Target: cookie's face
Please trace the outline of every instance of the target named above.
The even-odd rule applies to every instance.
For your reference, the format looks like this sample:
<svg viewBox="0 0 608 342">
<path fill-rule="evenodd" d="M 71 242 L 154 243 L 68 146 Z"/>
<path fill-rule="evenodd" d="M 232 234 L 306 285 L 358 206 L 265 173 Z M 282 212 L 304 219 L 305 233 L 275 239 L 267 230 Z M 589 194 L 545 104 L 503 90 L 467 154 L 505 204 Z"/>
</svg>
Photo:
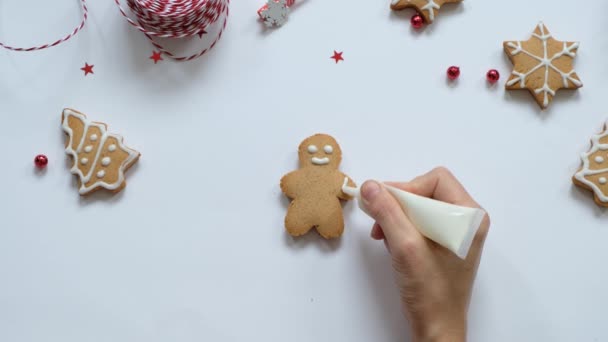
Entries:
<svg viewBox="0 0 608 342">
<path fill-rule="evenodd" d="M 299 158 L 301 167 L 328 167 L 333 169 L 337 169 L 341 161 L 341 149 L 333 137 L 323 134 L 317 134 L 304 140 L 299 147 Z"/>
</svg>

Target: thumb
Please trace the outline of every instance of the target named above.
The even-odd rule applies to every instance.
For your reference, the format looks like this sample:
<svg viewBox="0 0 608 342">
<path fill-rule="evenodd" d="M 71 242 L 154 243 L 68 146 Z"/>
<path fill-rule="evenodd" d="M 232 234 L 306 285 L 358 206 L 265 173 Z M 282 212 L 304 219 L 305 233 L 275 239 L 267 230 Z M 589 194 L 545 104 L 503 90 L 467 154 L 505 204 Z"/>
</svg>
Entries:
<svg viewBox="0 0 608 342">
<path fill-rule="evenodd" d="M 383 185 L 375 181 L 366 181 L 361 188 L 361 197 L 366 213 L 372 217 L 382 228 L 384 234 L 389 243 L 394 242 L 401 241 L 417 233 L 414 226 L 409 220 L 398 202 Z"/>
</svg>

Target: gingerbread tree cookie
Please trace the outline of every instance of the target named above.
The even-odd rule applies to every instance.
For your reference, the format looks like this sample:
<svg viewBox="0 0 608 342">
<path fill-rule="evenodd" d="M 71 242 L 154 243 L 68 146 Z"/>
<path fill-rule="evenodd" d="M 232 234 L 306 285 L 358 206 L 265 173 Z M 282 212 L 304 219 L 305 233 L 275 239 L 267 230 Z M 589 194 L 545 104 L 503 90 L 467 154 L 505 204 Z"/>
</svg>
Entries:
<svg viewBox="0 0 608 342">
<path fill-rule="evenodd" d="M 121 136 L 107 132 L 107 127 L 105 123 L 90 122 L 84 114 L 71 109 L 64 109 L 62 117 L 62 127 L 68 138 L 66 142 L 66 153 L 72 157 L 73 163 L 71 173 L 77 175 L 80 183 L 79 191 L 80 195 L 86 195 L 102 188 L 115 192 L 122 190 L 126 184 L 124 174 L 138 159 L 140 154 L 136 151 L 125 146 Z"/>
<path fill-rule="evenodd" d="M 511 90 L 526 89 L 533 95 L 537 102 L 543 109 L 547 108 L 559 89 L 576 89 L 582 87 L 582 83 L 573 68 L 573 62 L 579 46 L 579 42 L 563 42 L 554 39 L 543 23 L 539 23 L 530 39 L 526 41 L 510 41 L 504 42 L 504 50 L 514 65 L 514 69 L 506 85 L 506 89 Z"/>
<path fill-rule="evenodd" d="M 594 136 L 591 141 L 591 147 L 589 151 L 581 155 L 582 162 L 582 166 L 573 177 L 574 184 L 580 187 L 584 188 L 593 192 L 596 203 L 601 206 L 608 207 L 608 125 L 605 125 L 603 131 L 599 134 Z"/>
<path fill-rule="evenodd" d="M 396 11 L 405 9 L 406 8 L 413 8 L 421 14 L 424 18 L 426 23 L 432 23 L 437 15 L 439 10 L 444 4 L 449 3 L 458 3 L 463 0 L 393 0 L 391 3 L 391 9 Z"/>
<path fill-rule="evenodd" d="M 318 134 L 305 139 L 300 145 L 298 151 L 299 155 L 300 169 L 287 174 L 281 179 L 280 186 L 283 193 L 292 200 L 289 206 L 285 221 L 286 231 L 293 236 L 302 236 L 315 227 L 320 235 L 327 239 L 340 237 L 344 229 L 344 223 L 341 200 L 349 200 L 353 198 L 341 192 L 345 177 L 350 178 L 338 170 L 341 160 L 341 150 L 335 139 L 328 135 Z M 350 186 L 355 186 L 353 182 L 349 181 Z"/>
</svg>

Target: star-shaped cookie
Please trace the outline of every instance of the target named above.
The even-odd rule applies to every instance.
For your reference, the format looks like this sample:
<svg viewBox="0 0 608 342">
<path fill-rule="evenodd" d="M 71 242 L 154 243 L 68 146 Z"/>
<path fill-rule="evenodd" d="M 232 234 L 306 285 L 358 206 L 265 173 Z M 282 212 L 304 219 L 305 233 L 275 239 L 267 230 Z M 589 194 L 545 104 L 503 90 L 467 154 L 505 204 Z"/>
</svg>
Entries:
<svg viewBox="0 0 608 342">
<path fill-rule="evenodd" d="M 405 9 L 406 8 L 413 8 L 421 14 L 424 18 L 426 23 L 432 23 L 439 11 L 440 7 L 447 3 L 458 3 L 463 1 L 461 0 L 392 0 L 391 5 L 391 9 L 396 11 Z"/>
<path fill-rule="evenodd" d="M 527 89 L 535 98 L 541 108 L 546 109 L 559 89 L 576 89 L 582 87 L 582 83 L 573 68 L 573 62 L 579 46 L 579 42 L 563 42 L 554 39 L 543 23 L 539 23 L 530 39 L 526 41 L 510 41 L 504 42 L 504 50 L 514 65 L 514 69 L 506 85 L 507 90 Z"/>
</svg>

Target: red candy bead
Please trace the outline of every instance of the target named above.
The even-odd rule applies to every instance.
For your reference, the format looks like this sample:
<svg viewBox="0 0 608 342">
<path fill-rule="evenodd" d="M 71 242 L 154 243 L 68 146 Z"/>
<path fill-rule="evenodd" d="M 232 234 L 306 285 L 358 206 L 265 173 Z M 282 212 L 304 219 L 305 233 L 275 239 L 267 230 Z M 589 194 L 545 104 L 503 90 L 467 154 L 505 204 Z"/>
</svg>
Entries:
<svg viewBox="0 0 608 342">
<path fill-rule="evenodd" d="M 447 75 L 450 80 L 456 80 L 460 75 L 460 68 L 456 66 L 450 66 L 447 71 Z"/>
<path fill-rule="evenodd" d="M 424 24 L 424 19 L 422 15 L 418 13 L 417 13 L 413 15 L 411 19 L 411 24 L 413 28 L 418 29 L 422 28 Z"/>
<path fill-rule="evenodd" d="M 37 155 L 34 160 L 35 165 L 39 168 L 43 168 L 47 166 L 48 162 L 48 158 L 44 155 L 40 154 L 42 155 Z"/>
<path fill-rule="evenodd" d="M 486 76 L 488 82 L 492 83 L 496 83 L 500 78 L 500 74 L 496 69 L 492 69 L 490 70 L 489 70 Z"/>
</svg>

